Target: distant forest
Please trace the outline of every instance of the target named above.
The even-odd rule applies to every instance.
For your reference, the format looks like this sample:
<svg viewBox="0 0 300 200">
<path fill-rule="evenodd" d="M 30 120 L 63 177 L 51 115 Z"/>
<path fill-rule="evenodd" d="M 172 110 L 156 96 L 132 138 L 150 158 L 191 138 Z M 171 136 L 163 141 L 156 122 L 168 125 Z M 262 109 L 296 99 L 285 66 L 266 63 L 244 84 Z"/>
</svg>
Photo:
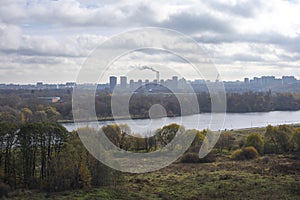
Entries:
<svg viewBox="0 0 300 200">
<path fill-rule="evenodd" d="M 72 120 L 72 89 L 67 89 L 65 90 L 0 90 L 0 120 L 18 123 L 24 121 L 25 115 L 32 121 L 49 121 L 54 122 L 59 120 L 63 121 Z M 300 110 L 300 95 L 288 93 L 254 92 L 248 92 L 246 93 L 235 93 L 227 94 L 227 112 L 241 113 L 244 112 L 257 112 L 280 111 Z M 130 96 L 129 109 L 132 118 L 149 118 L 149 113 L 148 112 L 150 107 L 155 104 L 160 104 L 165 108 L 168 116 L 180 116 L 182 111 L 177 97 L 173 94 L 138 93 Z M 96 104 L 96 112 L 99 119 L 112 119 L 111 104 L 111 95 L 106 93 L 98 93 L 95 100 Z M 198 93 L 197 95 L 200 112 L 211 112 L 211 99 L 209 93 Z M 191 99 L 188 94 L 177 94 L 185 104 L 191 105 Z M 54 103 L 47 102 L 39 97 L 60 97 L 61 101 Z M 183 114 L 197 114 L 196 109 L 190 107 L 190 110 L 185 110 Z M 121 104 L 123 97 L 127 94 L 117 94 Z M 123 117 L 121 116 L 113 116 L 116 117 Z"/>
</svg>

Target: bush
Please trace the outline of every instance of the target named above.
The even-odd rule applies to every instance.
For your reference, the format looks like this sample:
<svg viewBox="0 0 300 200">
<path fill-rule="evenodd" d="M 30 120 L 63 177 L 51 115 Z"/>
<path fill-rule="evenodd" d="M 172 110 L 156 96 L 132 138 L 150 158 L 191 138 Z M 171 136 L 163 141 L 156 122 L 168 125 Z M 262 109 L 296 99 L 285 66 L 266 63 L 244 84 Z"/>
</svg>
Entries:
<svg viewBox="0 0 300 200">
<path fill-rule="evenodd" d="M 265 142 L 264 149 L 264 153 L 267 154 L 274 154 L 278 153 L 278 150 L 276 144 L 275 144 L 271 142 L 267 142 L 266 144 Z"/>
<path fill-rule="evenodd" d="M 252 133 L 248 135 L 245 140 L 245 146 L 247 147 L 252 146 L 262 155 L 264 151 L 264 142 L 261 135 L 258 133 Z"/>
<path fill-rule="evenodd" d="M 183 155 L 181 159 L 181 162 L 184 163 L 198 163 L 200 162 L 199 155 L 198 153 L 187 153 Z"/>
<path fill-rule="evenodd" d="M 216 159 L 217 155 L 214 153 L 212 152 L 210 153 L 203 158 L 202 159 L 201 157 L 199 162 L 202 163 L 212 163 L 216 161 Z"/>
<path fill-rule="evenodd" d="M 233 152 L 231 156 L 232 159 L 235 160 L 248 160 L 257 158 L 259 155 L 258 151 L 253 147 L 251 145 L 250 147 L 246 147 L 242 149 L 239 149 Z"/>
<path fill-rule="evenodd" d="M 182 156 L 181 161 L 183 163 L 211 163 L 216 161 L 216 155 L 212 153 L 210 153 L 203 158 L 199 158 L 199 154 L 197 153 L 191 152 L 187 152 L 189 153 L 186 153 Z"/>
<path fill-rule="evenodd" d="M 291 140 L 291 145 L 293 146 L 293 150 L 300 151 L 300 129 L 298 128 L 293 134 Z"/>
<path fill-rule="evenodd" d="M 290 143 L 289 143 L 291 136 L 292 132 L 292 128 L 288 126 L 284 125 L 277 127 L 268 126 L 266 131 L 265 134 L 266 143 L 273 142 L 276 148 L 276 153 L 281 153 L 288 152 L 290 149 Z"/>
</svg>

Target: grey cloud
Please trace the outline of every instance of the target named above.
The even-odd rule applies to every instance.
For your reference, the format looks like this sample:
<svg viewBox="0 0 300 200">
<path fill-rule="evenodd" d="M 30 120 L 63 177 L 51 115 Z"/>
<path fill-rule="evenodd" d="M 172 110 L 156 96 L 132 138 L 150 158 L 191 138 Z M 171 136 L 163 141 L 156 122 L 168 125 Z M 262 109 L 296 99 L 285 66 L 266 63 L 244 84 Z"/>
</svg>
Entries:
<svg viewBox="0 0 300 200">
<path fill-rule="evenodd" d="M 237 1 L 236 1 L 234 5 L 232 5 L 226 4 L 215 0 L 211 0 L 209 1 L 205 1 L 206 4 L 210 6 L 210 8 L 215 10 L 228 13 L 232 15 L 235 15 L 248 18 L 254 17 L 257 13 L 261 7 L 261 1 L 257 0 Z"/>
<path fill-rule="evenodd" d="M 282 60 L 291 62 L 300 61 L 300 54 L 296 55 L 288 55 L 284 54 L 286 55 L 277 55 L 279 59 L 280 58 Z"/>
<path fill-rule="evenodd" d="M 230 59 L 233 61 L 250 62 L 257 62 L 266 61 L 259 55 L 252 55 L 240 53 L 241 54 L 236 54 L 232 56 L 230 56 Z"/>
<path fill-rule="evenodd" d="M 226 21 L 222 19 L 220 19 L 209 14 L 196 14 L 184 12 L 182 12 L 169 16 L 168 20 L 161 23 L 159 26 L 170 28 L 180 31 L 184 33 L 195 33 L 201 31 L 209 31 L 219 33 L 232 33 L 234 30 L 232 26 Z"/>
<path fill-rule="evenodd" d="M 40 64 L 53 65 L 62 63 L 62 61 L 61 59 L 52 57 L 53 58 L 45 57 L 30 57 L 24 56 L 26 57 L 22 56 L 24 57 L 16 57 L 16 59 L 14 59 L 15 64 L 16 63 L 29 64 L 29 65 L 34 64 Z"/>
<path fill-rule="evenodd" d="M 139 2 L 131 3 L 122 1 L 114 4 L 103 4 L 101 5 L 92 1 L 88 3 L 79 2 L 75 0 L 63 0 L 61 1 L 33 2 L 26 6 L 29 7 L 25 9 L 25 5 L 22 6 L 13 4 L 8 7 L 0 5 L 0 11 L 4 9 L 5 13 L 0 14 L 0 18 L 5 19 L 9 23 L 14 23 L 18 24 L 25 23 L 33 24 L 35 26 L 42 24 L 46 24 L 49 26 L 76 26 L 85 27 L 89 26 L 104 27 L 124 27 L 147 26 L 157 26 L 170 28 L 184 32 L 189 33 L 200 31 L 231 32 L 232 28 L 227 21 L 217 18 L 211 14 L 196 14 L 187 10 L 168 16 L 167 20 L 161 22 L 156 18 L 160 13 L 159 5 L 146 2 Z"/>
<path fill-rule="evenodd" d="M 25 35 L 21 37 L 13 37 L 11 40 L 18 45 L 13 46 L 9 40 L 5 39 L 8 37 L 1 37 L 1 28 L 0 31 L 0 52 L 7 54 L 16 55 L 38 56 L 61 57 L 65 57 L 69 58 L 76 57 L 86 57 L 100 42 L 104 40 L 104 37 L 100 36 L 92 35 L 64 36 L 60 37 L 54 36 Z"/>
<path fill-rule="evenodd" d="M 296 37 L 291 37 L 283 35 L 278 33 L 272 32 L 266 32 L 268 33 L 250 34 L 240 34 L 236 33 L 224 34 L 213 35 L 207 36 L 209 35 L 196 36 L 193 38 L 197 41 L 201 43 L 210 43 L 214 44 L 229 43 L 241 42 L 248 43 L 253 43 L 270 44 L 277 45 L 277 46 L 290 52 L 293 52 L 300 53 L 300 34 Z"/>
</svg>

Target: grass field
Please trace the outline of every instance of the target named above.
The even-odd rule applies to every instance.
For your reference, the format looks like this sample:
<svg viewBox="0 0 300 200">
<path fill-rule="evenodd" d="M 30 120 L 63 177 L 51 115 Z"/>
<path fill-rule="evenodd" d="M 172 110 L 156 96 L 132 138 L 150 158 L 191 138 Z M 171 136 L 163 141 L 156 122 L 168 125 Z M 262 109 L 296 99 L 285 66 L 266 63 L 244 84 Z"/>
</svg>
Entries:
<svg viewBox="0 0 300 200">
<path fill-rule="evenodd" d="M 143 174 L 124 174 L 124 180 L 116 187 L 94 189 L 90 189 L 49 194 L 37 192 L 33 192 L 10 198 L 15 199 L 125 199 L 184 199 L 300 199 L 300 160 L 296 159 L 292 156 L 285 155 L 270 155 L 249 161 L 232 161 L 226 156 L 219 155 L 217 161 L 212 163 L 187 164 L 177 163 L 155 172 Z"/>
</svg>

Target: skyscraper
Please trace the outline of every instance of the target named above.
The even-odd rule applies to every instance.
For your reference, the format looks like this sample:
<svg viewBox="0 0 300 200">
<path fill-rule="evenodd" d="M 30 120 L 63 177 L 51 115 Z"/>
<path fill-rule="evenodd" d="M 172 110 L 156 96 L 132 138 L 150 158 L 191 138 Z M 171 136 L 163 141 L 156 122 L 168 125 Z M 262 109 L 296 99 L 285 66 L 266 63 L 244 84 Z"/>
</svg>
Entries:
<svg viewBox="0 0 300 200">
<path fill-rule="evenodd" d="M 121 75 L 120 80 L 121 89 L 126 89 L 127 87 L 127 77 L 126 76 L 122 76 Z"/>
<path fill-rule="evenodd" d="M 110 82 L 109 83 L 111 91 L 114 90 L 115 87 L 117 83 L 117 77 L 113 76 L 110 76 L 109 78 Z"/>
</svg>

